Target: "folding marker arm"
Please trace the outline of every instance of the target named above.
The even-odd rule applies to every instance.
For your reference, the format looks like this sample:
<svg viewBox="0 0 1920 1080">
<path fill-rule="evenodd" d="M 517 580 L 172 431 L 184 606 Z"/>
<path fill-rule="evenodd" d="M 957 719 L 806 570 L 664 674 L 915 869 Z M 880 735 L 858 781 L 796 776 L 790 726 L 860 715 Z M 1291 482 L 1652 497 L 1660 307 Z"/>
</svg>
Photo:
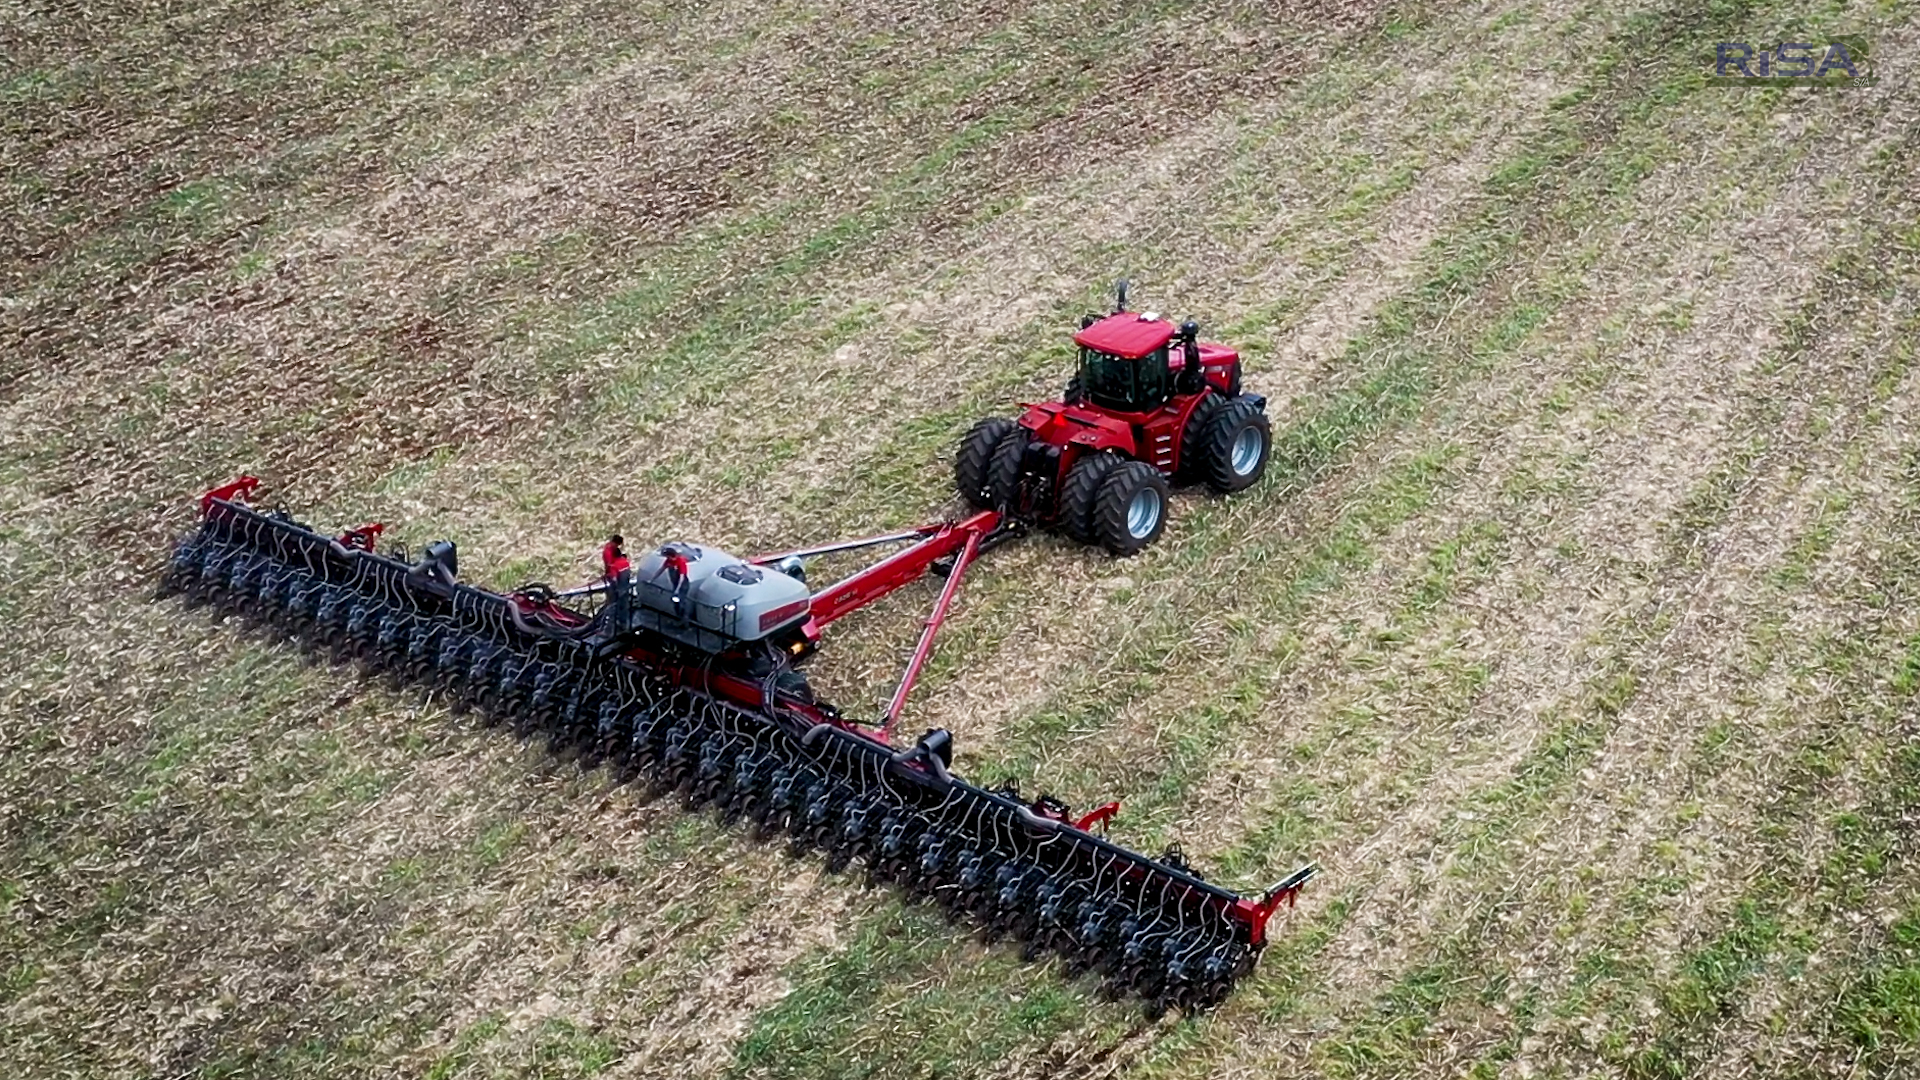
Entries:
<svg viewBox="0 0 1920 1080">
<path fill-rule="evenodd" d="M 805 559 L 823 555 L 856 550 L 886 544 L 919 539 L 936 534 L 948 526 L 945 522 L 907 530 L 758 556 L 746 561 L 760 565 L 771 565 L 789 558 Z"/>
</svg>

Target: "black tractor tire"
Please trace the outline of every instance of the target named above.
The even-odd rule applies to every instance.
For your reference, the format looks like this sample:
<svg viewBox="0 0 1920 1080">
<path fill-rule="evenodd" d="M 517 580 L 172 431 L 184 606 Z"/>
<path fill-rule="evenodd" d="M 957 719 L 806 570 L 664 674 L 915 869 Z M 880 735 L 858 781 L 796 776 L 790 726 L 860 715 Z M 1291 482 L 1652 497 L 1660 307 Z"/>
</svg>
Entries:
<svg viewBox="0 0 1920 1080">
<path fill-rule="evenodd" d="M 1011 515 L 1020 509 L 1017 504 L 1022 464 L 1030 438 L 1028 431 L 1016 425 L 1002 437 L 993 452 L 988 469 L 986 487 L 990 504 L 984 509 L 996 509 Z"/>
<path fill-rule="evenodd" d="M 1197 482 L 1205 479 L 1211 474 L 1208 441 L 1211 425 L 1228 401 L 1217 392 L 1207 394 L 1195 405 L 1182 432 L 1178 476 L 1182 482 Z"/>
<path fill-rule="evenodd" d="M 1084 403 L 1086 396 L 1081 378 L 1077 375 L 1069 378 L 1063 390 L 1062 397 L 1063 403 L 1073 405 Z"/>
<path fill-rule="evenodd" d="M 1060 530 L 1074 543 L 1090 545 L 1098 542 L 1094 522 L 1096 500 L 1101 484 L 1112 470 L 1124 460 L 1110 452 L 1085 453 L 1073 463 L 1061 488 L 1058 519 Z"/>
<path fill-rule="evenodd" d="M 1017 427 L 1014 421 L 1001 417 L 989 417 L 979 420 L 963 437 L 955 459 L 956 489 L 969 506 L 977 510 L 992 509 L 993 505 L 989 487 L 990 466 L 995 450 L 1008 434 Z"/>
<path fill-rule="evenodd" d="M 1202 465 L 1206 482 L 1216 493 L 1229 494 L 1243 490 L 1258 482 L 1268 464 L 1272 447 L 1271 425 L 1267 417 L 1253 402 L 1243 398 L 1230 399 L 1211 419 L 1202 433 Z"/>
<path fill-rule="evenodd" d="M 1164 530 L 1170 501 L 1170 489 L 1164 477 L 1150 465 L 1130 459 L 1111 469 L 1099 487 L 1094 508 L 1094 529 L 1100 544 L 1115 557 L 1131 557 L 1157 540 Z"/>
</svg>

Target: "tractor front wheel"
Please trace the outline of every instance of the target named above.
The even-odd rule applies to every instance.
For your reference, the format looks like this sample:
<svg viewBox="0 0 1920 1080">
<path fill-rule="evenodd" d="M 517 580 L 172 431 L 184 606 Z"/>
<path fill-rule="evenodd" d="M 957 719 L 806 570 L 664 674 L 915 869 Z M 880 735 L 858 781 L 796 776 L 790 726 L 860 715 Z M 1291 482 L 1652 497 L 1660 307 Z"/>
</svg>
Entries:
<svg viewBox="0 0 1920 1080">
<path fill-rule="evenodd" d="M 1113 467 L 1099 486 L 1095 501 L 1094 526 L 1099 542 L 1112 556 L 1127 557 L 1136 554 L 1154 542 L 1164 529 L 1170 492 L 1167 482 L 1157 470 L 1143 462 L 1130 460 Z"/>
<path fill-rule="evenodd" d="M 1059 500 L 1059 524 L 1066 536 L 1075 543 L 1091 545 L 1098 542 L 1095 523 L 1096 498 L 1102 483 L 1110 473 L 1124 459 L 1107 452 L 1083 453 L 1069 469 Z"/>
<path fill-rule="evenodd" d="M 1207 479 L 1211 470 L 1210 439 L 1212 425 L 1228 401 L 1216 392 L 1201 397 L 1190 414 L 1181 437 L 1181 446 L 1179 478 L 1182 482 L 1195 482 Z"/>
<path fill-rule="evenodd" d="M 1265 414 L 1247 398 L 1229 399 L 1208 421 L 1201 438 L 1203 473 L 1208 484 L 1217 493 L 1228 494 L 1244 490 L 1258 481 L 1266 469 L 1271 449 L 1271 426 Z"/>
<path fill-rule="evenodd" d="M 963 438 L 955 459 L 956 488 L 968 505 L 977 510 L 991 509 L 995 505 L 989 483 L 991 465 L 995 451 L 1004 438 L 1017 427 L 1014 421 L 1000 417 L 988 417 L 977 422 Z"/>
</svg>

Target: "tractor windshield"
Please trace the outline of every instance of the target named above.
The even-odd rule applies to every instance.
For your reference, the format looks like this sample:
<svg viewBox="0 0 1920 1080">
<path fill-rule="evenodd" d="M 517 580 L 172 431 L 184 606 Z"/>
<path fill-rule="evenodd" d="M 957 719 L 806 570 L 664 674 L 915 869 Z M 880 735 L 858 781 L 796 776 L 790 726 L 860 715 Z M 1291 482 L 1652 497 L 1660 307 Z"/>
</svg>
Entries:
<svg viewBox="0 0 1920 1080">
<path fill-rule="evenodd" d="M 1084 347 L 1080 351 L 1080 380 L 1090 401 L 1097 406 L 1115 411 L 1143 412 L 1158 408 L 1168 400 L 1170 386 L 1167 351 L 1164 347 L 1138 359 L 1123 358 Z"/>
</svg>

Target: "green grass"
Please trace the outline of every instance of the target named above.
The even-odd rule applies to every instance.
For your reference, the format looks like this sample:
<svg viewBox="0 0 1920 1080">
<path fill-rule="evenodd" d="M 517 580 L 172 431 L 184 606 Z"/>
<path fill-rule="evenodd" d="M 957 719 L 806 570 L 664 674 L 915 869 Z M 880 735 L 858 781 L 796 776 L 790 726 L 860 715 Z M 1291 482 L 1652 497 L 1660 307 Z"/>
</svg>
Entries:
<svg viewBox="0 0 1920 1080">
<path fill-rule="evenodd" d="M 617 1044 L 603 1035 L 584 1029 L 566 1020 L 551 1019 L 543 1023 L 539 1033 L 535 1054 L 535 1069 L 539 1075 L 588 1077 L 600 1074 L 619 1061 L 621 1055 Z"/>
<path fill-rule="evenodd" d="M 974 957 L 975 949 L 930 912 L 889 906 L 840 952 L 804 963 L 795 973 L 795 989 L 763 1015 L 737 1047 L 730 1075 L 760 1077 L 861 1077 L 973 1073 L 995 1064 L 1022 1042 L 1094 1021 L 1083 995 L 1061 985 L 1050 973 L 1022 965 L 1000 948 Z M 1096 1040 L 1109 1046 L 1119 1035 L 1109 1024 L 1099 1023 Z M 954 975 L 984 968 L 995 976 L 993 980 L 955 979 Z M 899 1029 L 916 1032 L 914 1039 L 878 1039 L 874 1036 Z M 862 1054 L 845 1053 L 848 1045 L 869 1046 Z"/>
<path fill-rule="evenodd" d="M 434 1061 L 425 1073 L 427 1080 L 451 1080 L 467 1068 L 476 1049 L 482 1046 L 499 1034 L 505 1024 L 498 1015 L 490 1015 L 463 1030 L 454 1044 L 445 1055 Z"/>
<path fill-rule="evenodd" d="M 1845 988 L 1833 1006 L 1834 1019 L 1840 1031 L 1860 1050 L 1870 1055 L 1910 1056 L 1913 1048 L 1920 1043 L 1920 916 L 1910 912 L 1888 928 L 1873 960 Z"/>
</svg>

